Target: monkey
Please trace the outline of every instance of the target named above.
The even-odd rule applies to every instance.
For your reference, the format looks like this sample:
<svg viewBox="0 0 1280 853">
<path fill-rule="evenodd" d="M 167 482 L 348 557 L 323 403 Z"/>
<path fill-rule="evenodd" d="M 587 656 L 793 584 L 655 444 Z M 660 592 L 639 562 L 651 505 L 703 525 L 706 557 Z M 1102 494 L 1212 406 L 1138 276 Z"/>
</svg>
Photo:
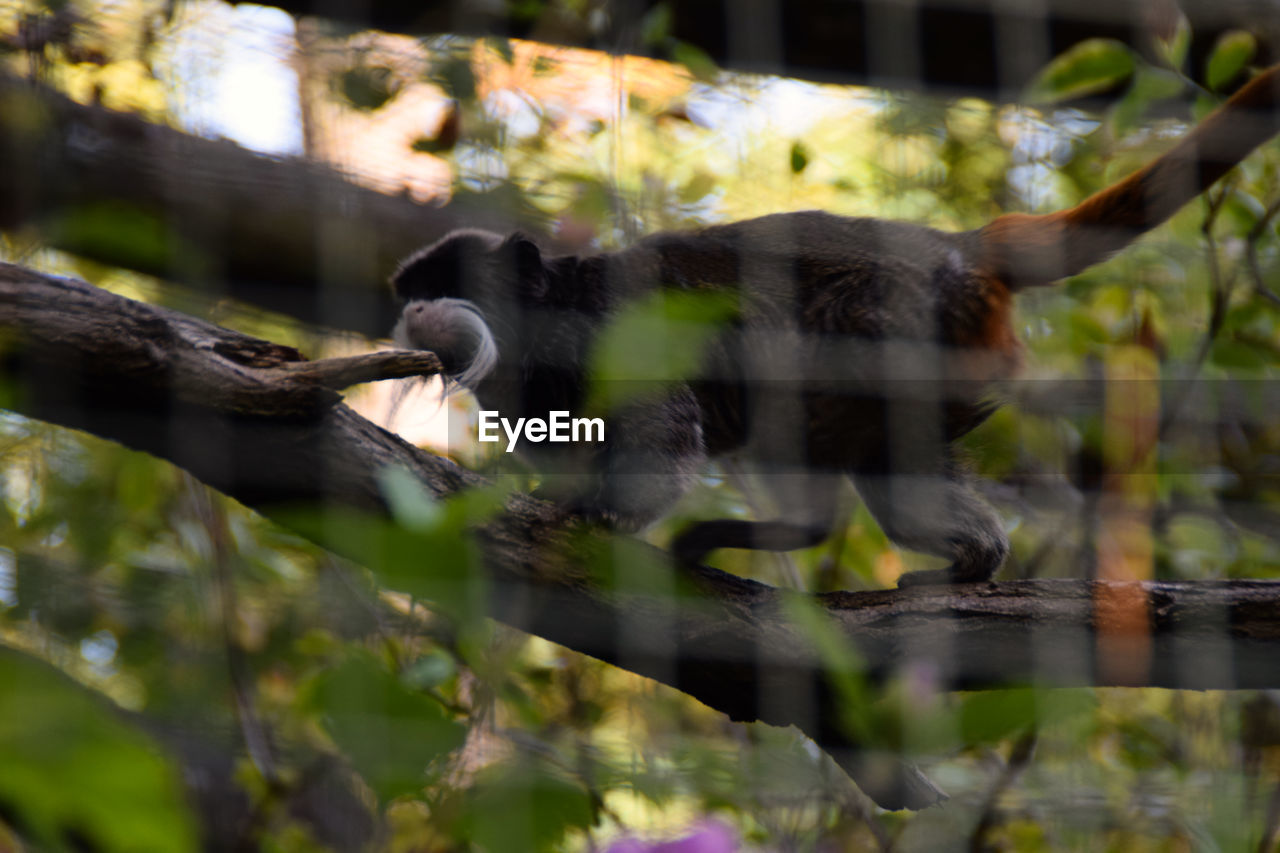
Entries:
<svg viewBox="0 0 1280 853">
<path fill-rule="evenodd" d="M 1023 289 L 1054 284 L 1110 257 L 1201 193 L 1280 129 L 1280 65 L 1258 74 L 1158 159 L 1072 207 L 1052 214 L 1007 213 L 970 232 L 946 232 L 915 224 L 810 211 L 781 213 L 684 232 L 659 232 L 611 254 L 547 256 L 529 236 L 458 230 L 404 259 L 391 281 L 404 310 L 392 336 L 400 346 L 436 351 L 450 385 L 471 389 L 483 407 L 519 417 L 581 411 L 588 397 L 590 352 L 611 320 L 643 298 L 687 292 L 725 294 L 736 304 L 733 316 L 707 346 L 701 372 L 610 411 L 604 443 L 557 472 L 565 481 L 548 492 L 570 511 L 626 531 L 638 530 L 667 513 L 713 457 L 740 454 L 804 492 L 802 511 L 772 520 L 721 519 L 697 522 L 676 534 L 671 549 L 678 562 L 694 564 L 721 547 L 784 551 L 820 544 L 834 528 L 837 483 L 847 477 L 892 542 L 949 560 L 945 569 L 905 573 L 899 585 L 988 582 L 1010 553 L 1004 528 L 958 461 L 953 445 L 996 409 L 990 389 L 1018 373 L 1023 347 L 1014 330 L 1013 297 Z M 534 452 L 551 469 L 569 452 L 545 445 Z"/>
</svg>

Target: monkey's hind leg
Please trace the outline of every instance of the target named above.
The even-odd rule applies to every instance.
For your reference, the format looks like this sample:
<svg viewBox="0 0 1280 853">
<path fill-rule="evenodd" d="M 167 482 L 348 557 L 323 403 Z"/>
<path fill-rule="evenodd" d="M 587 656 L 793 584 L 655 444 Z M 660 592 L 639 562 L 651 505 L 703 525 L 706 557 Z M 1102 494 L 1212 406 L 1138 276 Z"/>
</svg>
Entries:
<svg viewBox="0 0 1280 853">
<path fill-rule="evenodd" d="M 879 476 L 858 475 L 853 478 L 859 494 L 888 537 L 903 547 L 952 559 L 948 568 L 904 574 L 899 580 L 899 587 L 932 584 L 982 582 L 990 579 L 1003 563 L 1009 552 L 1008 539 L 996 513 L 957 472 L 949 471 L 932 474 L 891 474 Z"/>
</svg>

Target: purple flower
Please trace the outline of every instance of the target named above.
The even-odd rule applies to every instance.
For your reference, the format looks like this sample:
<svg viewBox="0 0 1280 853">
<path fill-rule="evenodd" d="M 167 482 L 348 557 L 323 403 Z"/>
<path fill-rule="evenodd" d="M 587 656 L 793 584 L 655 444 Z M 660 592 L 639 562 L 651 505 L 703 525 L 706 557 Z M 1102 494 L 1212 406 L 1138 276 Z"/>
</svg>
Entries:
<svg viewBox="0 0 1280 853">
<path fill-rule="evenodd" d="M 736 834 L 731 828 L 716 820 L 704 820 L 696 826 L 689 835 L 672 841 L 656 842 L 648 842 L 633 838 L 620 839 L 609 846 L 604 853 L 735 853 L 739 849 Z"/>
</svg>

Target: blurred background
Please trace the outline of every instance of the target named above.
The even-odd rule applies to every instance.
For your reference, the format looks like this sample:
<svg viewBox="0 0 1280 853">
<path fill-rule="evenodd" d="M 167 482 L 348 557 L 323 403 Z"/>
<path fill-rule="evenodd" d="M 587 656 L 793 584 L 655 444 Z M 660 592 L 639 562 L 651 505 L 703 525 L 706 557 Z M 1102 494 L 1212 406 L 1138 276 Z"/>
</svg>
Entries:
<svg viewBox="0 0 1280 853">
<path fill-rule="evenodd" d="M 0 259 L 185 312 L 320 357 L 385 348 L 396 310 L 385 283 L 397 259 L 460 225 L 523 229 L 556 251 L 608 251 L 652 232 L 811 208 L 969 230 L 1008 210 L 1047 212 L 1071 205 L 1155 156 L 1259 67 L 1274 60 L 1280 10 L 1273 4 L 987 4 L 892 2 L 615 3 L 539 0 L 486 3 L 244 4 L 135 0 L 104 3 L 0 1 Z M 389 591 L 379 578 L 262 519 L 168 464 L 103 440 L 0 410 L 0 850 L 939 850 L 1275 850 L 1280 822 L 1280 693 L 1111 688 L 950 693 L 926 672 L 905 671 L 881 693 L 899 742 L 952 799 L 921 813 L 879 811 L 796 730 L 737 724 L 674 690 L 484 619 L 479 613 Z M 1188 580 L 1280 577 L 1280 148 L 1271 143 L 1172 221 L 1113 260 L 1018 301 L 1027 377 L 1002 392 L 1008 404 L 964 441 L 964 453 L 1009 529 L 1015 551 L 1001 576 Z M 822 546 L 788 555 L 721 552 L 715 565 L 770 584 L 813 592 L 892 588 L 902 572 L 938 563 L 892 546 L 849 489 L 840 533 Z M 378 382 L 346 393 L 359 413 L 471 468 L 493 472 L 505 460 L 474 440 L 466 394 L 441 401 L 438 387 Z M 767 516 L 772 496 L 731 463 L 714 466 L 674 515 L 642 535 L 658 545 L 691 518 Z M 432 542 L 460 536 L 466 513 L 433 515 Z"/>
</svg>

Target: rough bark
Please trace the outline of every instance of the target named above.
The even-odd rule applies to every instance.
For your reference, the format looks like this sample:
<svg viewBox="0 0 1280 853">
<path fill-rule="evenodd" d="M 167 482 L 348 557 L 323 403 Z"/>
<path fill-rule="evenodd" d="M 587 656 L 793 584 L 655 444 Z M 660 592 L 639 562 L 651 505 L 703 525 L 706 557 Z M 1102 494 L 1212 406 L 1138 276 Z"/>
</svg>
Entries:
<svg viewBox="0 0 1280 853">
<path fill-rule="evenodd" d="M 849 746 L 830 672 L 842 655 L 821 652 L 814 633 L 795 622 L 796 602 L 811 604 L 873 679 L 909 666 L 931 674 L 939 687 L 979 688 L 1020 684 L 1153 686 L 1202 689 L 1280 688 L 1280 582 L 1127 583 L 1050 580 L 802 596 L 704 567 L 676 574 L 663 551 L 630 542 L 628 559 L 644 563 L 658 580 L 635 590 L 598 583 L 598 556 L 617 544 L 606 534 L 569 523 L 554 507 L 523 495 L 511 495 L 503 515 L 476 532 L 493 593 L 490 613 L 501 621 L 675 687 L 736 719 L 795 725 L 834 753 Z M 376 479 L 385 466 L 402 466 L 441 498 L 482 482 L 481 477 L 408 444 L 350 411 L 323 378 L 350 374 L 350 361 L 308 363 L 294 350 L 211 325 L 173 311 L 137 303 L 82 283 L 0 263 L 0 376 L 14 388 L 13 407 L 24 414 L 94 433 L 173 461 L 213 487 L 270 516 L 284 506 L 321 503 L 381 514 L 388 512 Z M 360 361 L 359 376 L 404 375 L 403 354 L 394 354 Z M 433 571 L 430 555 L 423 555 L 422 572 Z"/>
</svg>

